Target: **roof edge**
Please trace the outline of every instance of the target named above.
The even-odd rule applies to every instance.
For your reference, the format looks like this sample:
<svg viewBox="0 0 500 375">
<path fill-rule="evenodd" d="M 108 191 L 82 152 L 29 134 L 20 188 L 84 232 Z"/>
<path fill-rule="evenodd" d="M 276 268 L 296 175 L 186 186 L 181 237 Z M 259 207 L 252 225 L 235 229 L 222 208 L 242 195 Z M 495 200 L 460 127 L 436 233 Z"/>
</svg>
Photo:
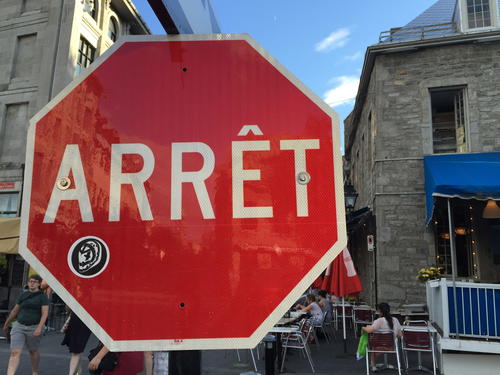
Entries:
<svg viewBox="0 0 500 375">
<path fill-rule="evenodd" d="M 413 51 L 423 48 L 444 46 L 447 45 L 478 42 L 487 42 L 500 41 L 500 30 L 488 31 L 486 32 L 476 32 L 422 40 L 418 40 L 387 44 L 380 44 L 372 45 L 367 48 L 360 78 L 359 88 L 356 96 L 354 108 L 351 113 L 352 117 L 350 134 L 355 133 L 357 130 L 362 109 L 367 95 L 367 91 L 375 61 L 376 55 L 383 54 Z M 352 146 L 354 138 L 349 136 L 345 145 L 345 150 L 344 154 L 348 155 Z"/>
</svg>

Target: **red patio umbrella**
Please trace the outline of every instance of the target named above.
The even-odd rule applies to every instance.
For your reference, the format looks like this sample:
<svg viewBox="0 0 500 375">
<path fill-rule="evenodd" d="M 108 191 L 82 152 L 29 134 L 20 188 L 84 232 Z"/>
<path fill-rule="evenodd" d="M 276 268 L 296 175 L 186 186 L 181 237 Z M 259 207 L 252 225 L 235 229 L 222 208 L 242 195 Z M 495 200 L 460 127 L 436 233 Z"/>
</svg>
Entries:
<svg viewBox="0 0 500 375">
<path fill-rule="evenodd" d="M 346 247 L 334 260 L 327 269 L 320 288 L 338 297 L 343 297 L 355 295 L 362 291 L 362 286 L 356 271 L 349 252 Z"/>
<path fill-rule="evenodd" d="M 362 291 L 362 287 L 361 282 L 358 276 L 348 249 L 346 247 L 342 253 L 337 256 L 332 263 L 333 275 L 330 287 L 330 291 L 337 297 L 343 297 L 355 295 Z"/>
<path fill-rule="evenodd" d="M 311 285 L 313 289 L 320 289 L 322 288 L 322 284 L 324 279 L 323 277 L 323 273 L 318 276 L 318 277 L 313 283 L 312 285 Z"/>
<path fill-rule="evenodd" d="M 328 268 L 321 288 L 327 291 L 338 297 L 342 297 L 343 321 L 343 328 L 344 348 L 346 349 L 345 308 L 344 297 L 354 295 L 360 293 L 362 290 L 361 282 L 358 276 L 348 249 L 346 247 L 334 260 Z"/>
</svg>

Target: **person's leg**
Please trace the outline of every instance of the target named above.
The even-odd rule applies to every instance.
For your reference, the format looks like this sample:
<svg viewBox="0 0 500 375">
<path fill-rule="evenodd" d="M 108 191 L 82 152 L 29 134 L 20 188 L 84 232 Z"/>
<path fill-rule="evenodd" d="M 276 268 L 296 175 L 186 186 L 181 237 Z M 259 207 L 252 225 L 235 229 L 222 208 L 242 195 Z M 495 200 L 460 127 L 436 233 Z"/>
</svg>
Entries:
<svg viewBox="0 0 500 375">
<path fill-rule="evenodd" d="M 146 375 L 152 375 L 153 373 L 153 361 L 152 352 L 150 351 L 145 351 L 144 354 L 144 363 L 145 371 Z"/>
<path fill-rule="evenodd" d="M 11 352 L 8 364 L 7 375 L 14 375 L 16 372 L 19 365 L 22 349 L 12 349 Z"/>
<path fill-rule="evenodd" d="M 11 335 L 11 339 L 10 346 L 11 352 L 8 365 L 7 375 L 14 375 L 16 372 L 19 365 L 21 356 L 27 337 L 23 329 L 23 326 L 16 322 L 12 325 Z"/>
<path fill-rule="evenodd" d="M 36 326 L 30 326 L 26 336 L 26 345 L 29 351 L 30 359 L 32 370 L 32 375 L 38 375 L 38 371 L 40 358 L 40 355 L 38 350 L 41 338 L 41 336 L 34 336 L 33 334 L 35 330 Z"/>
<path fill-rule="evenodd" d="M 40 356 L 38 350 L 29 350 L 30 358 L 32 369 L 32 375 L 38 375 L 38 371 L 39 365 Z"/>
<path fill-rule="evenodd" d="M 80 353 L 71 353 L 70 361 L 69 366 L 69 375 L 72 375 L 81 374 L 82 371 L 81 364 L 82 366 L 81 355 Z"/>
</svg>

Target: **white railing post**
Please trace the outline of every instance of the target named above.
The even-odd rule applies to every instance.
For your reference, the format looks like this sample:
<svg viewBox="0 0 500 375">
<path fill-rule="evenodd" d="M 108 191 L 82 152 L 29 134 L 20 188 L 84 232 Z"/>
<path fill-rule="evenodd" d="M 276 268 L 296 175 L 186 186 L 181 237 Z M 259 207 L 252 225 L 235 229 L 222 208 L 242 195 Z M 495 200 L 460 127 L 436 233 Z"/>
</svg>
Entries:
<svg viewBox="0 0 500 375">
<path fill-rule="evenodd" d="M 448 294 L 448 288 L 447 284 L 448 284 L 446 279 L 441 279 L 440 282 L 441 301 L 442 307 L 442 322 L 443 338 L 449 338 L 450 329 L 449 324 L 449 317 Z"/>
</svg>

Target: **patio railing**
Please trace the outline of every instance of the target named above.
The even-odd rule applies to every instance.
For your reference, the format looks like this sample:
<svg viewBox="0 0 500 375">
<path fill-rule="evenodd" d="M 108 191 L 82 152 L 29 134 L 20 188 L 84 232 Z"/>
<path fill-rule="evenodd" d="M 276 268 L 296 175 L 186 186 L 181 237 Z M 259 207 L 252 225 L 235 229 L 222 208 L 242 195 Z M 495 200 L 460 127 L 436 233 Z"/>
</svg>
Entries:
<svg viewBox="0 0 500 375">
<path fill-rule="evenodd" d="M 454 22 L 446 23 L 413 27 L 408 27 L 394 28 L 390 30 L 381 32 L 379 36 L 379 43 L 386 43 L 408 41 L 442 36 L 451 34 L 456 32 L 456 26 Z"/>
<path fill-rule="evenodd" d="M 430 320 L 441 329 L 443 338 L 464 337 L 490 339 L 500 339 L 500 284 L 486 284 L 457 281 L 454 289 L 452 280 L 443 279 L 427 282 L 427 302 Z"/>
</svg>

